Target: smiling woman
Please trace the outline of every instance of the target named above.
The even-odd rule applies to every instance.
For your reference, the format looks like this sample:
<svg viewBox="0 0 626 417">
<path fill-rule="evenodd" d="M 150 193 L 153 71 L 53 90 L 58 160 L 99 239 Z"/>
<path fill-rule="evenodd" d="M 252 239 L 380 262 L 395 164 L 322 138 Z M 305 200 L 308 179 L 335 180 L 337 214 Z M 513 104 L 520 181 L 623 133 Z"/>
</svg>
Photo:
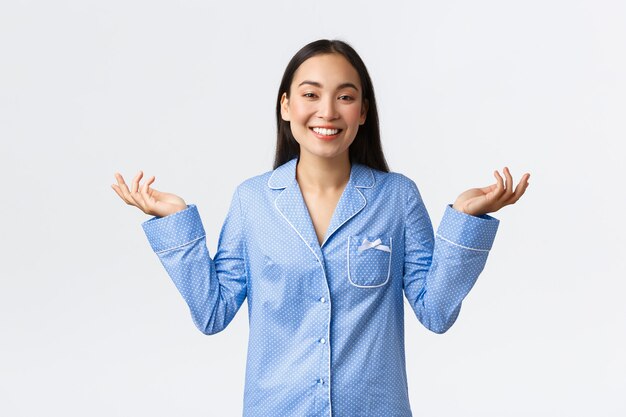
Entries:
<svg viewBox="0 0 626 417">
<path fill-rule="evenodd" d="M 206 335 L 224 330 L 247 297 L 250 329 L 243 416 L 411 416 L 405 368 L 403 306 L 404 295 L 422 324 L 435 333 L 444 333 L 456 320 L 463 300 L 484 268 L 499 222 L 488 214 L 517 201 L 528 187 L 528 173 L 515 188 L 508 168 L 504 169 L 505 179 L 495 170 L 496 184 L 465 191 L 447 208 L 436 235 L 415 182 L 400 174 L 389 172 L 382 151 L 374 91 L 365 66 L 356 52 L 344 42 L 320 40 L 303 47 L 288 64 L 277 97 L 277 145 L 274 169 L 243 182 L 235 192 L 213 259 L 208 253 L 204 230 L 197 209 L 176 195 L 153 190 L 154 176 L 141 185 L 142 171 L 134 178 L 130 190 L 119 173 L 114 189 L 124 201 L 155 217 L 142 224 L 149 241 L 189 307 L 195 325 Z"/>
<path fill-rule="evenodd" d="M 335 87 L 349 87 L 351 83 L 354 90 L 359 94 L 361 106 L 365 112 L 364 119 L 357 131 L 352 144 L 349 149 L 349 155 L 351 160 L 385 172 L 389 171 L 382 149 L 380 137 L 377 108 L 373 85 L 365 64 L 355 50 L 345 43 L 340 41 L 319 40 L 308 44 L 295 54 L 286 67 L 279 89 L 276 107 L 277 139 L 276 154 L 274 164 L 275 168 L 300 155 L 300 147 L 294 136 L 290 122 L 284 118 L 283 107 L 284 101 L 290 98 L 295 77 L 303 65 L 313 58 L 323 58 L 344 64 L 341 58 L 349 63 L 350 69 L 344 68 L 348 76 L 353 76 L 355 70 L 359 78 L 351 81 L 347 78 Z M 312 80 L 302 77 L 300 82 L 296 86 L 303 82 L 310 82 L 315 87 L 320 87 L 319 80 Z"/>
<path fill-rule="evenodd" d="M 291 131 L 300 148 L 300 161 L 310 158 L 319 158 L 331 160 L 338 158 L 349 159 L 348 150 L 355 138 L 359 128 L 366 120 L 367 104 L 362 97 L 359 76 L 355 69 L 341 54 L 325 54 L 313 57 L 304 62 L 296 71 L 288 93 L 284 92 L 281 98 L 281 115 L 283 120 L 290 123 Z"/>
</svg>

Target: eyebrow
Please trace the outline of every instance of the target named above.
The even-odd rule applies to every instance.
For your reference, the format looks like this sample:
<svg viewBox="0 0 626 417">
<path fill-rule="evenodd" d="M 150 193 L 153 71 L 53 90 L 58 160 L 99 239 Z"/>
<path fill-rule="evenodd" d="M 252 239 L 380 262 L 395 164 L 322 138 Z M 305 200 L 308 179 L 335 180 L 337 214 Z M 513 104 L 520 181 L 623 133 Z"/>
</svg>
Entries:
<svg viewBox="0 0 626 417">
<path fill-rule="evenodd" d="M 299 87 L 303 85 L 311 85 L 320 88 L 322 88 L 322 84 L 318 82 L 306 80 L 302 82 L 297 86 Z M 359 90 L 353 83 L 347 82 L 339 85 L 337 89 L 338 90 L 346 88 L 352 88 L 357 91 L 359 91 Z"/>
</svg>

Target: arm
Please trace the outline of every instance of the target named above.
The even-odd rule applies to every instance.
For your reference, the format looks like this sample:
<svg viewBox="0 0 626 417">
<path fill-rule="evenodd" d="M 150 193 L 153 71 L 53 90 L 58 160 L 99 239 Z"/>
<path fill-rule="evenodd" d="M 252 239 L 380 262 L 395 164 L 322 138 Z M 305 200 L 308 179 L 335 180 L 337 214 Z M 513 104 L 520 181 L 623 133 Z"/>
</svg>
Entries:
<svg viewBox="0 0 626 417">
<path fill-rule="evenodd" d="M 497 211 L 507 205 L 516 203 L 528 187 L 529 173 L 524 174 L 518 185 L 513 189 L 513 180 L 509 170 L 506 166 L 503 171 L 506 178 L 506 183 L 499 172 L 495 170 L 496 183 L 486 187 L 470 189 L 459 195 L 453 206 L 447 207 L 437 233 L 433 238 L 431 223 L 416 186 L 411 182 L 405 220 L 405 257 L 404 286 L 405 294 L 419 320 L 429 329 L 437 333 L 442 333 L 448 330 L 455 321 L 459 313 L 463 299 L 469 293 L 485 264 L 496 233 L 499 221 L 485 213 Z"/>
<path fill-rule="evenodd" d="M 188 306 L 194 323 L 199 330 L 206 334 L 214 334 L 224 329 L 231 321 L 245 299 L 247 286 L 241 212 L 236 192 L 219 238 L 218 249 L 214 259 L 211 258 L 206 245 L 205 233 L 196 207 L 192 205 L 184 210 L 163 218 L 153 218 L 141 224 L 152 247 Z"/>
<path fill-rule="evenodd" d="M 235 315 L 246 296 L 247 286 L 241 212 L 237 192 L 233 198 L 230 209 L 222 229 L 215 258 L 211 259 L 206 246 L 205 234 L 196 206 L 187 206 L 183 199 L 174 194 L 161 192 L 149 186 L 156 180 L 154 176 L 144 183 L 139 184 L 144 172 L 140 171 L 134 179 L 130 188 L 126 185 L 121 174 L 116 174 L 117 183 L 111 186 L 123 201 L 155 217 L 143 223 L 143 228 L 153 249 L 156 253 L 188 305 L 195 325 L 205 334 L 217 333 L 225 328 Z"/>
<path fill-rule="evenodd" d="M 430 330 L 436 333 L 442 333 L 448 330 L 456 320 L 463 300 L 472 288 L 485 264 L 500 221 L 488 215 L 477 217 L 457 211 L 450 206 L 447 207 L 436 235 L 433 235 L 433 230 L 428 214 L 415 184 L 411 182 L 405 220 L 405 242 L 404 287 L 405 295 L 420 322 Z"/>
</svg>

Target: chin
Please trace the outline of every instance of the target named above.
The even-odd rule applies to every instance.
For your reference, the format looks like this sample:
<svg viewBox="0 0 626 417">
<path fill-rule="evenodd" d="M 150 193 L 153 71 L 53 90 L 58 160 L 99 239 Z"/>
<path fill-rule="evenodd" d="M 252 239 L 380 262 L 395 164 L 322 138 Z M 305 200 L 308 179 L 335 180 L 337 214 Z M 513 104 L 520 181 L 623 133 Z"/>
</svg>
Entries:
<svg viewBox="0 0 626 417">
<path fill-rule="evenodd" d="M 317 158 L 331 160 L 341 158 L 348 155 L 348 150 L 343 150 L 345 151 L 338 151 L 330 152 L 326 151 L 326 152 L 322 151 L 318 152 L 310 152 L 308 153 Z"/>
</svg>

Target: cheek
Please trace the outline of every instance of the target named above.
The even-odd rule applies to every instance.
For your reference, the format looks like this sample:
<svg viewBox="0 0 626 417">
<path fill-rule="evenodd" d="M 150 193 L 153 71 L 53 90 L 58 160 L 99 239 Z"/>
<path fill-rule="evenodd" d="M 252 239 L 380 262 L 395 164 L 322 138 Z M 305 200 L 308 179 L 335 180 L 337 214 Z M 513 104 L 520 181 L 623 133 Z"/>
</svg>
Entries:
<svg viewBox="0 0 626 417">
<path fill-rule="evenodd" d="M 351 124 L 360 124 L 361 114 L 361 110 L 360 106 L 353 106 L 344 114 L 344 118 Z"/>
<path fill-rule="evenodd" d="M 310 115 L 312 111 L 311 105 L 303 102 L 293 102 L 290 108 L 290 112 L 291 116 L 301 122 L 307 119 Z"/>
</svg>

